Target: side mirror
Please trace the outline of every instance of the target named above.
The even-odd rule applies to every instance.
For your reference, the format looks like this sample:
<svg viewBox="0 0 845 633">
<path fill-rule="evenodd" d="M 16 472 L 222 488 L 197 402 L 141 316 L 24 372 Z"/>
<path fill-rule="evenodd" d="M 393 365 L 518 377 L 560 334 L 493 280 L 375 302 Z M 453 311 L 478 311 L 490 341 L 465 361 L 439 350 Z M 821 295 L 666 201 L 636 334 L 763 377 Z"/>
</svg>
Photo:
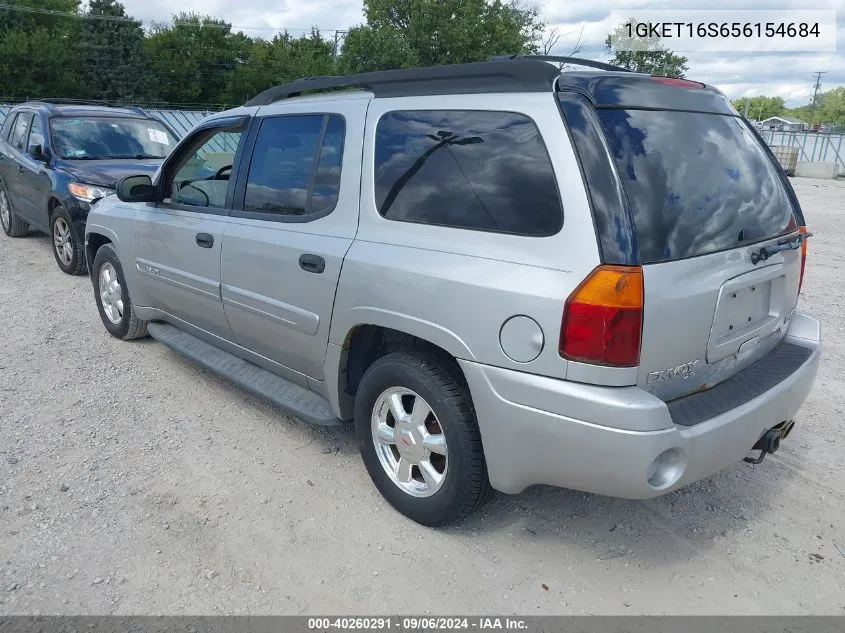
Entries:
<svg viewBox="0 0 845 633">
<path fill-rule="evenodd" d="M 34 145 L 30 145 L 28 149 L 28 153 L 30 157 L 37 161 L 46 162 L 48 158 L 41 144 L 36 144 Z"/>
<path fill-rule="evenodd" d="M 149 175 L 138 175 L 125 177 L 118 182 L 116 193 L 118 199 L 124 202 L 157 202 L 157 194 L 156 190 Z"/>
</svg>

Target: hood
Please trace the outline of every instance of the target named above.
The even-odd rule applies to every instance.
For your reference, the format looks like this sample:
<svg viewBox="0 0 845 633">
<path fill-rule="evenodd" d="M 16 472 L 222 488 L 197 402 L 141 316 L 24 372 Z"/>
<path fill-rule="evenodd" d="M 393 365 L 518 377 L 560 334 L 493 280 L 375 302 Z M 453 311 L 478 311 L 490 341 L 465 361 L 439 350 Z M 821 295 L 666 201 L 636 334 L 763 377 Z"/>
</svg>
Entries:
<svg viewBox="0 0 845 633">
<path fill-rule="evenodd" d="M 114 188 L 120 179 L 127 176 L 147 174 L 152 177 L 164 159 L 116 159 L 94 160 L 68 160 L 62 159 L 56 161 L 55 166 L 83 183 Z"/>
</svg>

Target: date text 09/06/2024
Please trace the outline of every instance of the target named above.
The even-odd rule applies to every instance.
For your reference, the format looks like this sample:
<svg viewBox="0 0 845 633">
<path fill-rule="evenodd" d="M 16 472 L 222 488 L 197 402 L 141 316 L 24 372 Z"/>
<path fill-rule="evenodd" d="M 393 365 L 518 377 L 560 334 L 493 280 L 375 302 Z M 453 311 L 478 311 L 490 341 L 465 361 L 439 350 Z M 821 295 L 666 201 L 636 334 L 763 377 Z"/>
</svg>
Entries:
<svg viewBox="0 0 845 633">
<path fill-rule="evenodd" d="M 312 631 L 357 630 L 383 631 L 387 630 L 406 631 L 462 630 L 495 631 L 501 631 L 505 632 L 526 630 L 528 624 L 524 619 L 512 617 L 438 617 L 434 616 L 418 617 L 405 616 L 401 617 L 314 617 L 308 619 L 308 629 Z"/>
</svg>

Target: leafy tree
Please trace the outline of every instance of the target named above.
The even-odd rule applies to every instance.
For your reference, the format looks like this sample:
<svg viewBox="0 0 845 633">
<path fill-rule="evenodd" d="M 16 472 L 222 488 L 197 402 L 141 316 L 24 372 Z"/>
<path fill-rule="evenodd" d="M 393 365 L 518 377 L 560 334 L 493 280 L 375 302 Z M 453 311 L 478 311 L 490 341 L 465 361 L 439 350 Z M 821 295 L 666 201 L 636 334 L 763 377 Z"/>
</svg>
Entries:
<svg viewBox="0 0 845 633">
<path fill-rule="evenodd" d="M 777 97 L 756 96 L 754 97 L 744 97 L 734 100 L 732 103 L 734 107 L 740 114 L 745 115 L 750 119 L 755 120 L 763 120 L 775 116 L 783 115 L 786 110 L 783 98 Z"/>
<path fill-rule="evenodd" d="M 365 24 L 351 29 L 345 37 L 340 66 L 345 72 L 354 72 L 480 61 L 496 55 L 532 53 L 537 52 L 544 27 L 536 9 L 523 7 L 518 0 L 508 2 L 481 0 L 364 0 Z"/>
<path fill-rule="evenodd" d="M 76 83 L 73 73 L 73 67 L 67 57 L 66 41 L 43 27 L 28 31 L 17 29 L 0 32 L 0 101 L 63 96 L 74 94 Z"/>
<path fill-rule="evenodd" d="M 79 50 L 79 88 L 82 93 L 77 96 L 109 101 L 143 101 L 147 96 L 150 85 L 148 70 L 143 48 L 144 36 L 141 23 L 128 17 L 122 4 L 116 0 L 91 0 L 81 28 Z"/>
<path fill-rule="evenodd" d="M 816 121 L 825 124 L 845 125 L 845 86 L 841 86 L 821 94 L 819 98 L 819 106 Z"/>
<path fill-rule="evenodd" d="M 22 99 L 32 97 L 60 96 L 69 95 L 75 85 L 73 74 L 76 65 L 75 48 L 78 37 L 79 20 L 74 17 L 78 13 L 79 0 L 17 0 L 16 5 L 22 9 L 36 9 L 36 11 L 0 9 L 0 99 Z M 42 12 L 45 9 L 66 14 L 62 15 Z"/>
<path fill-rule="evenodd" d="M 785 115 L 801 119 L 807 123 L 828 125 L 845 126 L 845 87 L 841 86 L 819 94 L 816 107 L 811 104 L 785 110 Z"/>
<path fill-rule="evenodd" d="M 10 3 L 18 9 L 0 8 L 0 34 L 4 31 L 34 31 L 42 29 L 54 34 L 62 34 L 74 29 L 76 20 L 66 14 L 77 15 L 81 0 L 14 0 Z"/>
<path fill-rule="evenodd" d="M 334 67 L 333 50 L 333 43 L 323 38 L 316 28 L 311 34 L 296 38 L 291 37 L 288 33 L 278 34 L 270 41 L 258 39 L 253 41 L 245 63 L 240 64 L 230 76 L 224 99 L 227 103 L 242 103 L 266 88 L 301 77 L 333 74 Z"/>
<path fill-rule="evenodd" d="M 688 68 L 688 57 L 678 55 L 667 49 L 660 43 L 660 38 L 629 36 L 628 28 L 624 25 L 619 25 L 606 39 L 605 44 L 607 51 L 612 53 L 611 63 L 618 65 L 637 72 L 683 78 Z M 637 21 L 632 19 L 630 23 L 634 29 Z"/>
<path fill-rule="evenodd" d="M 175 14 L 172 24 L 154 24 L 145 42 L 145 50 L 151 66 L 151 74 L 155 88 L 151 94 L 152 100 L 180 104 L 223 105 L 227 88 L 231 85 L 231 74 L 239 67 L 248 62 L 253 41 L 242 33 L 233 33 L 231 25 L 225 21 L 190 13 Z"/>
</svg>

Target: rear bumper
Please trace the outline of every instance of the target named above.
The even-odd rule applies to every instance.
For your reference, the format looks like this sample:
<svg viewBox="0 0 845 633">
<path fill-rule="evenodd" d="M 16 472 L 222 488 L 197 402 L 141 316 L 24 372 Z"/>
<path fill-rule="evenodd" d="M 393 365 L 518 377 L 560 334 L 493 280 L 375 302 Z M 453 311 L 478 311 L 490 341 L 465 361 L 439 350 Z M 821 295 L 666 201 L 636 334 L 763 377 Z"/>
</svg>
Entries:
<svg viewBox="0 0 845 633">
<path fill-rule="evenodd" d="M 459 361 L 470 387 L 480 427 L 490 481 L 494 488 L 506 493 L 518 493 L 533 484 L 546 484 L 616 497 L 643 499 L 656 497 L 706 477 L 741 460 L 767 430 L 784 421 L 792 419 L 809 394 L 817 372 L 820 355 L 820 327 L 817 320 L 796 311 L 784 341 L 813 350 L 794 373 L 760 395 L 720 415 L 692 426 L 674 425 L 666 403 L 636 387 L 611 388 L 586 385 L 482 365 L 467 361 Z M 655 473 L 655 459 L 666 453 Z"/>
</svg>

